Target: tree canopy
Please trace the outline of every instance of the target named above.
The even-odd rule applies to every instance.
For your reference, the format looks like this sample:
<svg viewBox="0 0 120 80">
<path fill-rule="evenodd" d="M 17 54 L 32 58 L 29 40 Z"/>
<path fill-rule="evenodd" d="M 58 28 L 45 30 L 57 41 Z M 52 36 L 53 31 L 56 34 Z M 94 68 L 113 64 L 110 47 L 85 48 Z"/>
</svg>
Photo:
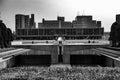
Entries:
<svg viewBox="0 0 120 80">
<path fill-rule="evenodd" d="M 0 46 L 3 47 L 8 47 L 8 46 L 11 40 L 12 42 L 13 39 L 13 35 L 11 29 L 6 27 L 6 25 L 2 22 L 0 22 Z"/>
<path fill-rule="evenodd" d="M 112 41 L 112 45 L 115 46 L 119 45 L 120 43 L 120 24 L 116 22 L 114 22 L 111 27 L 110 37 L 109 40 Z"/>
</svg>

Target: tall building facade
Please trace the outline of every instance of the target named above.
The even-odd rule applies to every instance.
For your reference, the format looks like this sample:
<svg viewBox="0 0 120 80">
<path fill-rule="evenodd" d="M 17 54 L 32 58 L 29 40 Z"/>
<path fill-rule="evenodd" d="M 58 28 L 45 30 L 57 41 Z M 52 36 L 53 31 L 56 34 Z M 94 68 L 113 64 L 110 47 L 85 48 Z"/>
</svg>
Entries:
<svg viewBox="0 0 120 80">
<path fill-rule="evenodd" d="M 59 17 L 58 15 L 57 20 L 47 20 L 43 19 L 41 23 L 38 23 L 38 28 L 31 28 L 21 29 L 17 29 L 17 39 L 32 40 L 30 39 L 43 40 L 52 40 L 57 38 L 55 37 L 61 36 L 65 38 L 66 39 L 102 39 L 102 36 L 104 32 L 104 28 L 102 27 L 101 26 L 101 21 L 97 21 L 92 19 L 92 16 L 76 16 L 75 20 L 71 21 L 73 22 L 67 21 L 66 22 L 64 17 Z"/>
<path fill-rule="evenodd" d="M 25 28 L 25 16 L 21 14 L 17 14 L 15 17 L 16 23 L 16 29 L 20 29 Z"/>
<path fill-rule="evenodd" d="M 30 23 L 30 28 L 35 28 L 36 25 L 35 24 L 34 14 L 31 14 Z"/>
<path fill-rule="evenodd" d="M 73 27 L 76 28 L 97 28 L 101 27 L 101 21 L 92 20 L 92 16 L 78 16 L 74 19 L 76 20 L 73 20 L 72 24 L 73 22 Z"/>
<path fill-rule="evenodd" d="M 50 28 L 54 29 L 55 28 L 60 28 L 58 29 L 63 28 L 67 28 L 72 27 L 72 23 L 67 21 L 66 22 L 64 17 L 57 17 L 57 20 L 47 20 L 43 19 L 42 22 L 42 24 L 40 23 L 37 24 L 40 25 L 39 28 Z"/>
<path fill-rule="evenodd" d="M 25 24 L 25 28 L 29 28 L 30 24 L 30 20 L 29 15 L 25 15 L 24 18 L 25 23 L 24 21 Z"/>
<path fill-rule="evenodd" d="M 30 15 L 18 14 L 15 16 L 16 25 L 16 29 L 20 29 L 31 28 L 35 28 L 34 14 L 31 14 L 31 18 L 28 16 Z"/>
</svg>

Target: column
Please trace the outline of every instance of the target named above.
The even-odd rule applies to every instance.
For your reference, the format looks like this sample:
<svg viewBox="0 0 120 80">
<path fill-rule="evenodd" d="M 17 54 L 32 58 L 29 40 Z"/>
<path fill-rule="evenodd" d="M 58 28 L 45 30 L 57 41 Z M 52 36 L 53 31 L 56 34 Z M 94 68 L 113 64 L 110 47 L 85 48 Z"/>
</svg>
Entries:
<svg viewBox="0 0 120 80">
<path fill-rule="evenodd" d="M 58 62 L 58 52 L 56 48 L 53 48 L 51 51 L 51 64 L 57 64 Z"/>
<path fill-rule="evenodd" d="M 63 54 L 63 64 L 70 64 L 70 51 L 66 49 L 64 49 Z"/>
</svg>

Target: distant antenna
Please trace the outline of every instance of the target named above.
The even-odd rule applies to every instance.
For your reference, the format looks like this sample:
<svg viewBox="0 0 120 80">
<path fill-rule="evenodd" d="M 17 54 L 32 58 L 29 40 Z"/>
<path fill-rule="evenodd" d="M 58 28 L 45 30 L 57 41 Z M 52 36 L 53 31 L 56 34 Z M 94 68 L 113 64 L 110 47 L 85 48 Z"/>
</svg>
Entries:
<svg viewBox="0 0 120 80">
<path fill-rule="evenodd" d="M 57 13 L 57 18 L 59 15 L 59 13 Z"/>
<path fill-rule="evenodd" d="M 79 10 L 77 13 L 77 16 L 79 16 Z"/>
<path fill-rule="evenodd" d="M 85 12 L 84 9 L 82 14 L 84 17 L 85 13 Z"/>
</svg>

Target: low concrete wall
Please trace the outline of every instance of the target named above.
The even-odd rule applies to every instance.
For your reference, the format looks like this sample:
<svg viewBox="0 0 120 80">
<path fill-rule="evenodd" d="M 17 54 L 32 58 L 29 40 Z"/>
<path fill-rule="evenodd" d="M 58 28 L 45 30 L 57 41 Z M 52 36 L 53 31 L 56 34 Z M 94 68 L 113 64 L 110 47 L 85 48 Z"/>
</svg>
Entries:
<svg viewBox="0 0 120 80">
<path fill-rule="evenodd" d="M 18 55 L 20 56 L 16 56 L 15 59 L 15 65 L 18 66 L 40 66 L 49 65 L 47 66 L 51 65 L 51 55 Z"/>
<path fill-rule="evenodd" d="M 75 65 L 88 66 L 104 66 L 102 67 L 106 66 L 105 61 L 106 61 L 106 57 L 105 56 L 95 55 L 76 55 L 72 54 L 74 55 L 70 55 L 70 63 L 71 65 Z"/>
<path fill-rule="evenodd" d="M 120 67 L 120 61 L 115 60 L 113 61 L 114 63 L 115 68 L 116 67 Z"/>
<path fill-rule="evenodd" d="M 0 69 L 12 67 L 16 64 L 15 63 L 14 57 L 9 57 L 11 58 L 2 59 L 0 62 Z"/>
<path fill-rule="evenodd" d="M 91 65 L 95 66 L 99 65 L 105 67 L 120 67 L 120 61 L 114 60 L 110 58 L 105 56 L 95 55 L 81 55 L 71 54 L 71 55 L 66 53 L 62 55 L 61 56 L 57 54 L 58 55 L 52 55 L 54 56 L 48 55 L 22 55 L 14 57 L 12 57 L 8 59 L 1 62 L 0 63 L 0 69 L 11 67 L 15 66 L 26 65 L 26 66 L 30 65 L 34 66 L 32 65 L 37 65 L 39 66 L 44 65 L 48 65 L 48 66 L 52 64 L 62 63 L 64 64 L 79 65 L 84 65 L 93 66 Z M 59 60 L 60 58 L 62 59 L 63 57 L 63 60 Z"/>
<path fill-rule="evenodd" d="M 112 58 L 106 57 L 105 62 L 106 65 L 104 66 L 111 67 L 115 67 L 114 64 L 114 60 Z"/>
<path fill-rule="evenodd" d="M 15 66 L 15 57 L 13 57 L 6 61 L 7 63 L 7 67 L 11 67 Z"/>
<path fill-rule="evenodd" d="M 20 55 L 50 55 L 51 54 L 50 51 L 46 51 L 34 50 L 30 50 L 30 51 Z"/>
</svg>

